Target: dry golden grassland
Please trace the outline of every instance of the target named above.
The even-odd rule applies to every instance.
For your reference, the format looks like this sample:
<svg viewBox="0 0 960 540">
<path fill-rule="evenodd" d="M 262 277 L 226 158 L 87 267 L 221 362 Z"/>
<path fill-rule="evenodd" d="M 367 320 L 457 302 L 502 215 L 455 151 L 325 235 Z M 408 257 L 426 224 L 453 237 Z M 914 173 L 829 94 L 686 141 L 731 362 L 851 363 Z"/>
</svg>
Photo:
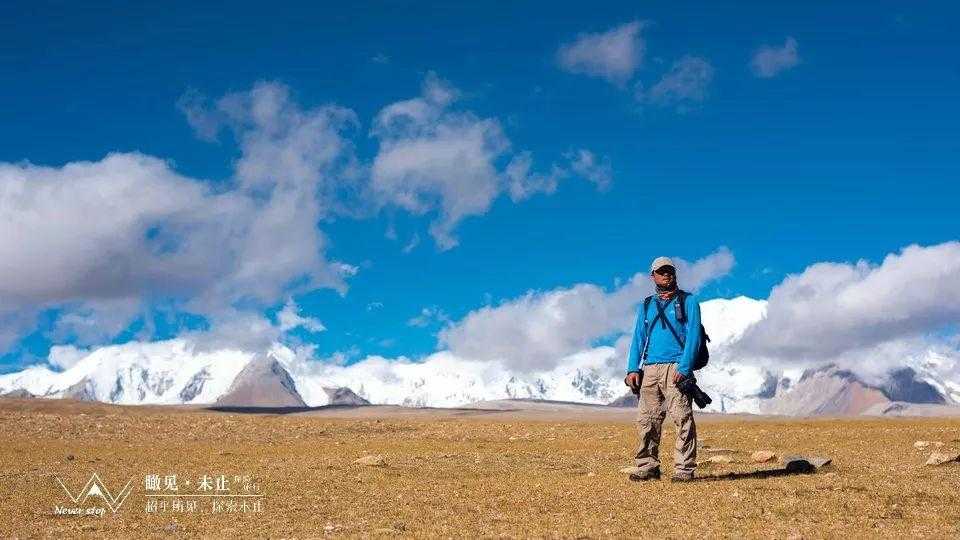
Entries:
<svg viewBox="0 0 960 540">
<path fill-rule="evenodd" d="M 389 408 L 284 415 L 232 414 L 187 408 L 125 407 L 46 400 L 0 400 L 2 495 L 0 537 L 322 537 L 326 536 L 509 537 L 957 537 L 960 533 L 960 463 L 931 467 L 922 465 L 931 451 L 913 448 L 918 439 L 945 442 L 945 449 L 960 447 L 960 419 L 790 419 L 699 416 L 699 433 L 706 446 L 698 458 L 710 457 L 707 448 L 732 448 L 735 463 L 703 465 L 698 472 L 705 475 L 777 466 L 750 464 L 749 454 L 757 449 L 830 456 L 835 465 L 811 475 L 673 484 L 667 481 L 674 433 L 671 426 L 664 431 L 665 480 L 645 483 L 630 482 L 618 469 L 629 465 L 637 441 L 631 413 L 514 414 L 509 412 L 423 411 L 406 413 Z M 206 497 L 194 511 L 147 511 L 146 474 L 177 475 L 179 494 L 193 493 L 201 475 L 251 476 L 262 499 L 262 511 L 211 511 Z M 54 515 L 55 506 L 73 506 L 57 479 L 78 491 L 95 471 L 114 493 L 132 477 L 132 493 L 117 512 L 98 516 Z M 370 453 L 383 455 L 387 466 L 363 466 L 353 461 Z"/>
</svg>

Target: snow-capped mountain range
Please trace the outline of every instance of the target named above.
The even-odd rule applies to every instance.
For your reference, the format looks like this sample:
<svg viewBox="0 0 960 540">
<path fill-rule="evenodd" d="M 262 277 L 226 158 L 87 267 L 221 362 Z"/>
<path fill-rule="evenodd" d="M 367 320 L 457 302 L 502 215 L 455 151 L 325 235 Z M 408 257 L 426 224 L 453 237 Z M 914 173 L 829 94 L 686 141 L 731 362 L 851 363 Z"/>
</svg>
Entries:
<svg viewBox="0 0 960 540">
<path fill-rule="evenodd" d="M 446 407 L 459 406 L 478 401 L 512 398 L 526 398 L 606 404 L 623 397 L 623 352 L 614 346 L 600 346 L 560 359 L 551 370 L 531 372 L 512 371 L 505 363 L 464 359 L 444 350 L 417 361 L 404 358 L 389 359 L 373 356 L 346 366 L 304 358 L 289 348 L 278 344 L 265 354 L 288 373 L 301 400 L 310 407 L 337 403 L 337 396 L 350 394 L 353 403 L 358 396 L 374 404 Z M 713 398 L 712 411 L 799 414 L 859 412 L 871 406 L 893 401 L 960 403 L 960 380 L 945 379 L 944 374 L 957 373 L 960 359 L 930 348 L 911 355 L 883 386 L 866 385 L 851 372 L 834 367 L 816 369 L 768 367 L 761 363 L 733 357 L 732 346 L 748 327 L 765 317 L 766 302 L 743 297 L 702 302 L 702 319 L 711 337 L 711 363 L 697 374 L 700 384 Z M 0 376 L 0 394 L 29 394 L 43 397 L 84 399 L 121 404 L 213 404 L 226 395 L 246 366 L 255 360 L 263 362 L 264 355 L 232 350 L 203 352 L 183 338 L 151 343 L 135 342 L 98 348 L 75 361 L 68 369 L 58 371 L 45 364 Z"/>
</svg>

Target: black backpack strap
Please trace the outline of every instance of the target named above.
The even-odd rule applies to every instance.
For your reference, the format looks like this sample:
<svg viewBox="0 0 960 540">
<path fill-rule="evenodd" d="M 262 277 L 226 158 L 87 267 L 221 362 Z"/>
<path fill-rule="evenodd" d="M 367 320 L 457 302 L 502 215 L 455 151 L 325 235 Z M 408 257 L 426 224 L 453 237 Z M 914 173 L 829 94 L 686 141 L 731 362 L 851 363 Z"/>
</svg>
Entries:
<svg viewBox="0 0 960 540">
<path fill-rule="evenodd" d="M 679 288 L 676 294 L 675 313 L 677 321 L 681 324 L 686 324 L 687 321 L 686 316 L 685 300 L 689 293 Z"/>
</svg>

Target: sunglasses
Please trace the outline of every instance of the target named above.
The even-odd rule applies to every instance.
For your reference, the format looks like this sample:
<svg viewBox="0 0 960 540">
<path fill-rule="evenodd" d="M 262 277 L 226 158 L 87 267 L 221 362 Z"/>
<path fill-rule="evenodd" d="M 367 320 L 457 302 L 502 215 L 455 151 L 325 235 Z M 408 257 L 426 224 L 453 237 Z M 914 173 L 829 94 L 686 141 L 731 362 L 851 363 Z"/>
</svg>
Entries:
<svg viewBox="0 0 960 540">
<path fill-rule="evenodd" d="M 671 267 L 663 267 L 656 270 L 655 269 L 655 273 L 662 276 L 671 275 L 675 275 L 675 271 L 676 270 Z"/>
</svg>

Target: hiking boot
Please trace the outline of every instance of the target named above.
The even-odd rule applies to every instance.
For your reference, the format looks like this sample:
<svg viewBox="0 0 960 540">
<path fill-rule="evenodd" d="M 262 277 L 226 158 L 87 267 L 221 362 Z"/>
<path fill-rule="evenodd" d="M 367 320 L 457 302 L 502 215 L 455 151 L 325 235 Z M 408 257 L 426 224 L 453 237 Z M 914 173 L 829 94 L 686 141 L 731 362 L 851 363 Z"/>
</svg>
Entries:
<svg viewBox="0 0 960 540">
<path fill-rule="evenodd" d="M 632 481 L 636 481 L 659 480 L 662 475 L 658 467 L 653 469 L 643 470 L 638 470 L 637 472 L 629 474 L 629 479 Z"/>
<path fill-rule="evenodd" d="M 694 480 L 694 472 L 685 472 L 683 473 L 679 472 L 675 472 L 670 479 L 671 482 L 689 482 Z"/>
</svg>

